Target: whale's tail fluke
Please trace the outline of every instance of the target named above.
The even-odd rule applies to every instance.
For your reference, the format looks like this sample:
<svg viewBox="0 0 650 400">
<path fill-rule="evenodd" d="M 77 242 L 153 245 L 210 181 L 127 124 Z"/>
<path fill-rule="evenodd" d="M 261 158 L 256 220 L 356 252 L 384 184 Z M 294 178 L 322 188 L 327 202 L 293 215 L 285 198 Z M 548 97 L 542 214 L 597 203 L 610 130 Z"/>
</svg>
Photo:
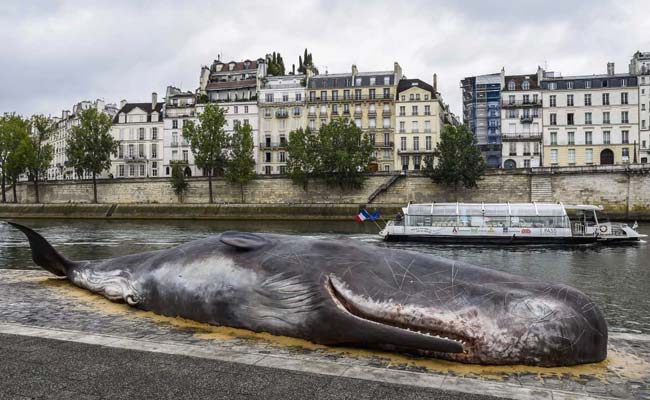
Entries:
<svg viewBox="0 0 650 400">
<path fill-rule="evenodd" d="M 58 276 L 66 276 L 68 271 L 74 264 L 74 262 L 67 259 L 55 249 L 54 249 L 50 243 L 39 234 L 33 230 L 25 226 L 11 222 L 7 223 L 23 232 L 28 238 L 31 249 L 33 261 L 46 270 Z"/>
</svg>

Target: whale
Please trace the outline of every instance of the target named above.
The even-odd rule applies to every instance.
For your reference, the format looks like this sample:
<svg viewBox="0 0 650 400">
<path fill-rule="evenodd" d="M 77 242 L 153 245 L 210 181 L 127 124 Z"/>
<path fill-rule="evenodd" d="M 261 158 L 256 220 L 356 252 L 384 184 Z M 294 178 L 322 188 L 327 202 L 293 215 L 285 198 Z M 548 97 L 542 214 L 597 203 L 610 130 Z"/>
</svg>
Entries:
<svg viewBox="0 0 650 400">
<path fill-rule="evenodd" d="M 580 290 L 564 284 L 539 281 L 428 254 L 382 247 L 348 238 L 319 238 L 277 234 L 228 231 L 170 248 L 98 260 L 73 261 L 65 257 L 38 233 L 26 226 L 9 222 L 27 236 L 34 263 L 57 276 L 66 278 L 75 285 L 115 301 L 166 316 L 181 317 L 205 323 L 299 338 L 329 346 L 354 346 L 379 349 L 472 364 L 562 366 L 599 362 L 607 357 L 607 324 L 599 307 Z"/>
</svg>

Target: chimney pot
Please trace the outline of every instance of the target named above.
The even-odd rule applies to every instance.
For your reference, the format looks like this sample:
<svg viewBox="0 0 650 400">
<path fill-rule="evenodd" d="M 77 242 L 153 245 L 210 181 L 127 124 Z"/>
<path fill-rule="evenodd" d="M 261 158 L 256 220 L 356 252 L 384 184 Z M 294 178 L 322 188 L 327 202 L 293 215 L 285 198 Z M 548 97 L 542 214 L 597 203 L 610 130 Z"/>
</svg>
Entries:
<svg viewBox="0 0 650 400">
<path fill-rule="evenodd" d="M 615 73 L 615 63 L 613 62 L 608 62 L 607 65 L 607 75 L 614 75 Z"/>
<path fill-rule="evenodd" d="M 157 104 L 157 94 L 156 92 L 152 92 L 152 110 L 154 110 Z"/>
</svg>

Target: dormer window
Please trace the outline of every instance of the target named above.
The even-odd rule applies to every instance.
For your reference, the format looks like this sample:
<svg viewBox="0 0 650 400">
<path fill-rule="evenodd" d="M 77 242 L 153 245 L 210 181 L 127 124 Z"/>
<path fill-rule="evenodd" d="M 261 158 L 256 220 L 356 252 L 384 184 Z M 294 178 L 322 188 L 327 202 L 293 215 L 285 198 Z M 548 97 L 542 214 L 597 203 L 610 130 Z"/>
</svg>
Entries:
<svg viewBox="0 0 650 400">
<path fill-rule="evenodd" d="M 512 79 L 510 82 L 509 80 L 508 86 L 508 90 L 510 91 L 514 91 L 516 87 L 516 85 L 514 81 Z"/>
<path fill-rule="evenodd" d="M 222 71 L 223 65 L 224 64 L 217 64 L 216 67 L 216 71 L 218 72 Z"/>
<path fill-rule="evenodd" d="M 234 70 L 236 64 L 233 62 L 229 64 L 229 69 L 230 71 Z"/>
<path fill-rule="evenodd" d="M 522 89 L 525 90 L 529 90 L 530 88 L 530 84 L 528 80 L 525 80 L 522 84 Z"/>
</svg>

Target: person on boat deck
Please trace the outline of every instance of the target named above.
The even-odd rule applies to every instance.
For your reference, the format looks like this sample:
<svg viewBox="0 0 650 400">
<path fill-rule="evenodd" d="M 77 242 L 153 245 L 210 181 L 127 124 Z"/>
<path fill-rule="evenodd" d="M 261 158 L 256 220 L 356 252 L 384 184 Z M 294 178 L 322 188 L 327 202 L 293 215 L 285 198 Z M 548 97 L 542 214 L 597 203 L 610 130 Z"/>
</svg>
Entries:
<svg viewBox="0 0 650 400">
<path fill-rule="evenodd" d="M 395 217 L 395 221 L 399 222 L 403 221 L 403 216 L 401 211 L 398 211 Z"/>
</svg>

